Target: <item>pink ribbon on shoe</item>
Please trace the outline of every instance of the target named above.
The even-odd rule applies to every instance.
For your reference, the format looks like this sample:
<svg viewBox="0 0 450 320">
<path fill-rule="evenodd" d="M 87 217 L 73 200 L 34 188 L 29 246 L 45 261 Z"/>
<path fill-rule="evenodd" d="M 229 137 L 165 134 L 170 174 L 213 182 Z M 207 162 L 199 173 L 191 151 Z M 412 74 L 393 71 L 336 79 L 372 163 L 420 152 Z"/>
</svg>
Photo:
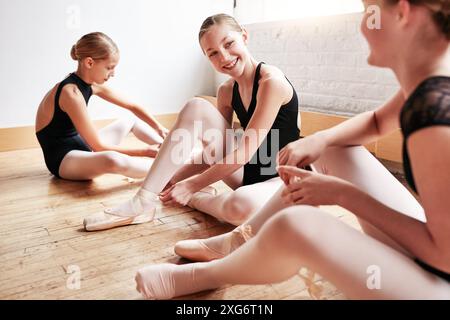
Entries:
<svg viewBox="0 0 450 320">
<path fill-rule="evenodd" d="M 323 298 L 322 294 L 323 290 L 323 286 L 315 283 L 314 282 L 315 275 L 316 273 L 308 268 L 301 268 L 298 273 L 299 277 L 303 280 L 307 288 L 308 293 L 311 298 L 315 300 L 320 300 Z M 302 275 L 302 271 L 304 269 L 306 270 L 306 275 Z"/>
</svg>

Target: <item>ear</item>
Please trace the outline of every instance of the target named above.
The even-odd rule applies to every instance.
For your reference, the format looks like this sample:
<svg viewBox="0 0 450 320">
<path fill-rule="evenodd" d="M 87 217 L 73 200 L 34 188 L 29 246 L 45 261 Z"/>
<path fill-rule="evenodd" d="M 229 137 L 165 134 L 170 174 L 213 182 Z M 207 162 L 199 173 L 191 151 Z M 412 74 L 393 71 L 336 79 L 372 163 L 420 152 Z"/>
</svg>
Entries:
<svg viewBox="0 0 450 320">
<path fill-rule="evenodd" d="M 199 40 L 199 44 L 202 52 L 206 57 L 206 52 L 204 51 L 203 44 L 203 38 L 205 37 L 203 37 Z"/>
<path fill-rule="evenodd" d="M 401 22 L 403 25 L 408 23 L 410 19 L 411 9 L 411 4 L 406 0 L 400 0 L 397 5 L 396 12 L 397 10 L 396 14 L 397 20 Z"/>
<path fill-rule="evenodd" d="M 92 57 L 88 57 L 84 59 L 83 63 L 86 68 L 91 69 L 93 67 L 94 63 L 94 59 L 90 58 Z"/>
<path fill-rule="evenodd" d="M 249 36 L 249 35 L 246 29 L 244 28 L 242 28 L 242 36 L 244 44 L 248 45 L 246 44 L 248 44 Z"/>
</svg>

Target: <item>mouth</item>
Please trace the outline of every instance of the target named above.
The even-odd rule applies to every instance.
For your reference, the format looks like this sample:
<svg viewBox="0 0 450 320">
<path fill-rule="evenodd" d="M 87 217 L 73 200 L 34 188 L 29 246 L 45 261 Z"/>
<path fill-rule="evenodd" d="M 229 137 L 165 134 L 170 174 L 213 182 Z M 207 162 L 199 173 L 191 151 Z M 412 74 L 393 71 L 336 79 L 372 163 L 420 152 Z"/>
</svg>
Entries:
<svg viewBox="0 0 450 320">
<path fill-rule="evenodd" d="M 233 69 L 236 65 L 239 59 L 240 58 L 237 58 L 223 66 L 222 68 L 229 71 Z"/>
</svg>

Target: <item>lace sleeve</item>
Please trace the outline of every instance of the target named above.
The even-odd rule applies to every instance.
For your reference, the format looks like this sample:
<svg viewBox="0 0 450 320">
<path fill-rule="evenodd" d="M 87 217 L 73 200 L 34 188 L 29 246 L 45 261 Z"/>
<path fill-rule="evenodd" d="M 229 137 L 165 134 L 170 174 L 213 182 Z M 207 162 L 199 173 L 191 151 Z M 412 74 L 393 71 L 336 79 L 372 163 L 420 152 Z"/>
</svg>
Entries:
<svg viewBox="0 0 450 320">
<path fill-rule="evenodd" d="M 435 77 L 427 80 L 419 86 L 406 102 L 401 114 L 401 125 L 405 139 L 414 132 L 423 128 L 435 125 L 450 125 L 450 77 Z"/>
</svg>

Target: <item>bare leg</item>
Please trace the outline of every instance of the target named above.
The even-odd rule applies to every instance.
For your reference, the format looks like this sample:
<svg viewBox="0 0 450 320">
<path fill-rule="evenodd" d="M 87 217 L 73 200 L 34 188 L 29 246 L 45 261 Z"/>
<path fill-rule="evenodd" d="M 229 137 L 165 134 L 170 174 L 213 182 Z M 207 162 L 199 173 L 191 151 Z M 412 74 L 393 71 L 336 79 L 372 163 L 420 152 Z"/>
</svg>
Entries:
<svg viewBox="0 0 450 320">
<path fill-rule="evenodd" d="M 297 274 L 301 267 L 306 267 L 316 271 L 331 282 L 349 298 L 354 299 L 450 299 L 450 286 L 448 282 L 422 269 L 411 259 L 405 255 L 371 237 L 361 233 L 335 218 L 314 207 L 306 206 L 295 206 L 282 211 L 266 222 L 257 235 L 225 258 L 209 262 L 183 265 L 160 264 L 142 268 L 136 275 L 137 288 L 146 298 L 165 299 L 219 287 L 225 284 L 264 284 L 281 282 Z"/>
</svg>

